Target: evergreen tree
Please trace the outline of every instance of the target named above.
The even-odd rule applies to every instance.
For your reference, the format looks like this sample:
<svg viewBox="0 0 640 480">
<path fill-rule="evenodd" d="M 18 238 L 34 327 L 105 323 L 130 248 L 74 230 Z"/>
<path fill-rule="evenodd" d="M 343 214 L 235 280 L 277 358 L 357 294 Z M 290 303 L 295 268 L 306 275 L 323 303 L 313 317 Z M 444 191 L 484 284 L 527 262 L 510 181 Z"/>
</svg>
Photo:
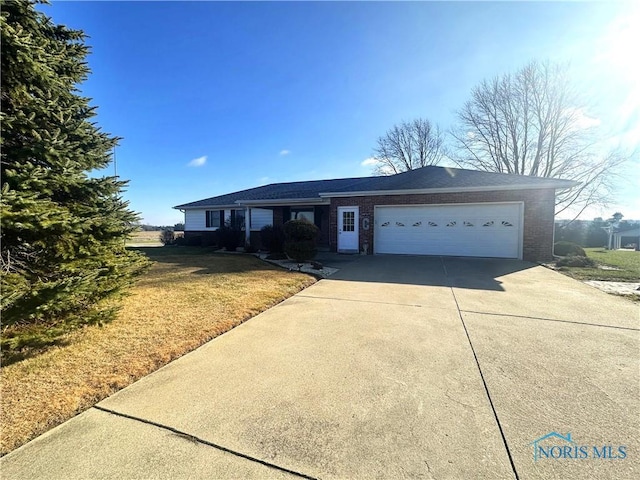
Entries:
<svg viewBox="0 0 640 480">
<path fill-rule="evenodd" d="M 103 132 L 91 120 L 95 113 L 89 99 L 81 95 L 77 87 L 90 73 L 85 59 L 89 52 L 83 32 L 54 24 L 43 13 L 36 11 L 34 1 L 21 0 L 1 2 L 1 168 L 2 178 L 1 223 L 2 316 L 4 325 L 40 323 L 72 325 L 107 320 L 114 311 L 104 300 L 121 291 L 146 264 L 143 256 L 125 249 L 124 242 L 137 218 L 120 195 L 127 183 L 112 177 L 91 178 L 88 173 L 107 166 L 118 139 Z"/>
</svg>

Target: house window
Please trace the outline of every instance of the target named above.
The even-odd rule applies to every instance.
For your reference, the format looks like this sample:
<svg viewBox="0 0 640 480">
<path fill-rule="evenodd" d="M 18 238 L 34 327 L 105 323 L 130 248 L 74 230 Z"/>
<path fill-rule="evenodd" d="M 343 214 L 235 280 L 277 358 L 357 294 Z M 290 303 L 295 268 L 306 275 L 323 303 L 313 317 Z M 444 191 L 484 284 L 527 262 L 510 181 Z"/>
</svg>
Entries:
<svg viewBox="0 0 640 480">
<path fill-rule="evenodd" d="M 308 208 L 300 209 L 292 208 L 290 214 L 290 220 L 298 220 L 302 219 L 306 220 L 311 223 L 314 223 L 314 208 Z"/>
<path fill-rule="evenodd" d="M 343 214 L 342 231 L 347 232 L 355 232 L 355 211 L 343 211 L 342 214 Z M 398 225 L 398 222 L 395 223 Z"/>
<path fill-rule="evenodd" d="M 245 226 L 245 210 L 232 210 L 231 213 L 231 222 L 232 226 L 242 228 L 246 227 Z"/>
<path fill-rule="evenodd" d="M 206 220 L 206 228 L 219 228 L 222 223 L 222 219 L 224 214 L 224 210 L 209 210 L 205 212 Z"/>
</svg>

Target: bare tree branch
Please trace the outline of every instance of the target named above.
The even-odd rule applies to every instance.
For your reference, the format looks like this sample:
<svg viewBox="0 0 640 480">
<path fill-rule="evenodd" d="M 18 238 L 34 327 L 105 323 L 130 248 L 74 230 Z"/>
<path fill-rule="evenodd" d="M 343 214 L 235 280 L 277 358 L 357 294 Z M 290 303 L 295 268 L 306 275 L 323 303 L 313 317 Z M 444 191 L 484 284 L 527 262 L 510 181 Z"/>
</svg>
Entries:
<svg viewBox="0 0 640 480">
<path fill-rule="evenodd" d="M 374 168 L 374 173 L 384 175 L 390 175 L 431 165 L 437 165 L 444 155 L 444 136 L 437 125 L 432 125 L 427 119 L 416 119 L 410 122 L 404 122 L 394 126 L 383 136 L 378 138 L 376 146 L 373 153 L 373 157 L 377 162 Z"/>
<path fill-rule="evenodd" d="M 471 98 L 458 113 L 458 124 L 451 132 L 457 148 L 453 160 L 460 166 L 478 170 L 574 180 L 581 183 L 575 188 L 557 194 L 557 213 L 572 207 L 582 211 L 589 205 L 598 204 L 602 205 L 609 201 L 616 186 L 615 176 L 619 169 L 631 156 L 619 151 L 603 152 L 595 121 L 587 116 L 585 106 L 568 79 L 566 66 L 549 63 L 531 62 L 517 72 L 481 82 L 471 93 Z"/>
</svg>

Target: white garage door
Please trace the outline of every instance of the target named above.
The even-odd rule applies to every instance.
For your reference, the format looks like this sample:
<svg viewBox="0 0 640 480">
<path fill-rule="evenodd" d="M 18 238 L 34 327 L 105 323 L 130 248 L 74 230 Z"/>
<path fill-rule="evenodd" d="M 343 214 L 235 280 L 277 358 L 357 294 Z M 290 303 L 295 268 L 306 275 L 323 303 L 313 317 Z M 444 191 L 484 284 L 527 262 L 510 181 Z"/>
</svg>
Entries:
<svg viewBox="0 0 640 480">
<path fill-rule="evenodd" d="M 521 227 L 522 203 L 505 203 L 495 204 L 485 203 L 480 204 L 431 205 L 409 206 L 375 206 L 375 224 L 374 237 L 375 253 L 464 256 L 512 258 L 520 258 L 522 240 Z"/>
</svg>

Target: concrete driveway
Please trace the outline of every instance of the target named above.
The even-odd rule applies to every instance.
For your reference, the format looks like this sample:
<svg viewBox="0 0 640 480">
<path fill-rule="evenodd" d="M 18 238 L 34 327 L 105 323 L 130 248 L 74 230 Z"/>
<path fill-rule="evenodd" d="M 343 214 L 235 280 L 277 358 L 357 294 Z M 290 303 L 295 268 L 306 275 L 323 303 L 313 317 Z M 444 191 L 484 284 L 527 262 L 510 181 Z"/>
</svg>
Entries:
<svg viewBox="0 0 640 480">
<path fill-rule="evenodd" d="M 1 459 L 1 478 L 422 478 L 426 479 L 515 478 L 640 478 L 640 312 L 637 304 L 611 296 L 539 266 L 517 261 L 428 257 L 352 257 L 332 279 L 324 280 L 109 398 L 93 408 Z M 532 442 L 554 431 L 558 434 L 540 442 L 536 461 Z"/>
</svg>

